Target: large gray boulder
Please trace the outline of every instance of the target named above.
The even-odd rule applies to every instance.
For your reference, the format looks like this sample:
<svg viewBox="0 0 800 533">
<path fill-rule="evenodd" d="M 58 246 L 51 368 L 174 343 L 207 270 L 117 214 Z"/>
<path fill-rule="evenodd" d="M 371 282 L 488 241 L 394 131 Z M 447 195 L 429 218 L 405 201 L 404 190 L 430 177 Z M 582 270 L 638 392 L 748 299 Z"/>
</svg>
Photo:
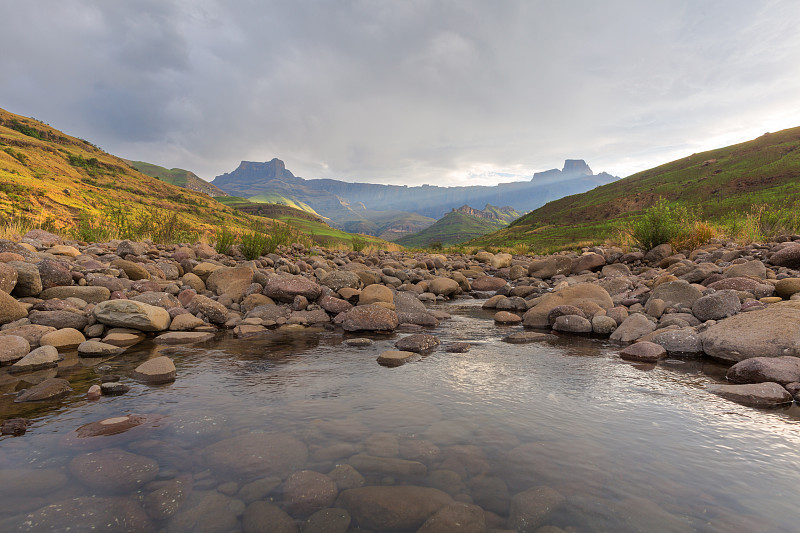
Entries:
<svg viewBox="0 0 800 533">
<path fill-rule="evenodd" d="M 700 321 L 719 320 L 734 315 L 741 310 L 741 303 L 736 291 L 730 290 L 722 290 L 699 298 L 692 306 L 692 312 Z"/>
<path fill-rule="evenodd" d="M 783 387 L 777 383 L 771 382 L 740 385 L 711 384 L 706 387 L 706 390 L 713 393 L 728 399 L 745 405 L 759 407 L 774 407 L 780 405 L 791 403 L 793 399 L 792 395 Z"/>
<path fill-rule="evenodd" d="M 702 297 L 702 293 L 698 288 L 693 286 L 688 282 L 684 280 L 678 280 L 660 284 L 651 292 L 651 298 L 656 299 L 661 299 L 669 305 L 679 304 L 691 308 L 695 301 Z"/>
<path fill-rule="evenodd" d="M 634 341 L 655 330 L 655 324 L 648 319 L 645 315 L 635 313 L 626 318 L 615 331 L 611 334 L 610 339 L 614 341 L 625 343 Z"/>
<path fill-rule="evenodd" d="M 136 301 L 119 299 L 117 300 L 110 300 L 97 304 L 92 311 L 93 315 L 98 322 L 108 325 L 136 329 L 142 331 L 162 331 L 168 329 L 171 320 L 168 312 L 163 308 Z"/>
<path fill-rule="evenodd" d="M 347 331 L 357 331 L 361 330 L 372 331 L 390 331 L 396 329 L 399 324 L 399 320 L 395 312 L 377 304 L 369 304 L 355 307 L 342 316 L 342 327 Z"/>
<path fill-rule="evenodd" d="M 792 356 L 782 357 L 755 357 L 741 361 L 732 366 L 728 371 L 726 377 L 731 382 L 744 384 L 751 383 L 774 382 L 783 385 L 795 382 L 800 382 L 800 358 Z"/>
<path fill-rule="evenodd" d="M 562 255 L 555 255 L 532 261 L 529 266 L 528 271 L 529 276 L 544 279 L 549 279 L 557 275 L 569 275 L 572 270 L 573 261 L 570 257 Z"/>
<path fill-rule="evenodd" d="M 704 353 L 716 359 L 731 363 L 737 362 L 754 357 L 800 356 L 800 302 L 792 301 L 773 304 L 762 310 L 743 313 L 724 319 L 705 330 L 700 335 Z"/>
<path fill-rule="evenodd" d="M 526 312 L 523 317 L 523 325 L 527 327 L 546 328 L 550 325 L 548 319 L 549 312 L 558 306 L 569 305 L 580 307 L 581 303 L 590 302 L 594 303 L 605 309 L 613 308 L 613 302 L 608 292 L 599 285 L 588 283 L 579 283 L 541 297 L 537 304 Z"/>
<path fill-rule="evenodd" d="M 272 276 L 267 280 L 263 290 L 263 294 L 277 301 L 292 303 L 297 295 L 303 296 L 310 301 L 314 301 L 318 299 L 321 294 L 322 290 L 319 284 L 309 279 L 299 275 L 287 275 L 283 276 Z"/>
</svg>

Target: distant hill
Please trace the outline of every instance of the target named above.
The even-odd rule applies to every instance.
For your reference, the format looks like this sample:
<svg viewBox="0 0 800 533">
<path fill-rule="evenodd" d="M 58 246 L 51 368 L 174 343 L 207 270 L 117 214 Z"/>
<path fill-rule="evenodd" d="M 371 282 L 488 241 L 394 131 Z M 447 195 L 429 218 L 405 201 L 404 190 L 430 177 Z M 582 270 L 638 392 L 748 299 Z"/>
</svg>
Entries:
<svg viewBox="0 0 800 533">
<path fill-rule="evenodd" d="M 126 160 L 133 168 L 149 176 L 154 177 L 171 184 L 206 194 L 212 197 L 223 196 L 227 194 L 217 187 L 202 179 L 192 172 L 187 170 L 176 168 L 169 169 L 153 164 L 141 161 L 130 161 Z"/>
<path fill-rule="evenodd" d="M 506 226 L 521 215 L 512 208 L 507 206 L 500 208 L 487 204 L 484 210 L 478 210 L 465 205 L 450 212 L 429 227 L 417 233 L 400 238 L 396 242 L 405 246 L 414 247 L 427 247 L 434 243 L 441 243 L 444 247 L 458 244 L 495 231 Z"/>
<path fill-rule="evenodd" d="M 700 218 L 719 224 L 730 226 L 741 220 L 752 207 L 762 205 L 768 211 L 780 208 L 798 208 L 800 200 L 800 127 L 767 134 L 750 141 L 689 156 L 633 175 L 590 191 L 553 201 L 515 221 L 510 227 L 477 239 L 471 245 L 505 245 L 524 242 L 547 248 L 565 247 L 578 242 L 599 243 L 612 236 L 613 230 L 640 214 L 662 197 L 668 201 L 685 205 L 694 210 Z"/>
<path fill-rule="evenodd" d="M 278 195 L 295 203 L 309 206 L 320 215 L 329 218 L 334 226 L 345 228 L 348 224 L 374 222 L 376 212 L 399 211 L 418 214 L 433 219 L 440 218 L 452 209 L 462 205 L 509 205 L 521 213 L 544 205 L 547 201 L 578 192 L 582 192 L 619 179 L 606 173 L 594 174 L 584 160 L 567 160 L 563 169 L 555 169 L 534 175 L 531 180 L 489 186 L 443 187 L 427 185 L 415 187 L 362 183 L 352 183 L 327 179 L 304 179 L 293 175 L 278 158 L 262 163 L 243 161 L 236 170 L 216 177 L 213 183 L 228 194 L 245 197 L 263 197 L 262 195 Z"/>
</svg>

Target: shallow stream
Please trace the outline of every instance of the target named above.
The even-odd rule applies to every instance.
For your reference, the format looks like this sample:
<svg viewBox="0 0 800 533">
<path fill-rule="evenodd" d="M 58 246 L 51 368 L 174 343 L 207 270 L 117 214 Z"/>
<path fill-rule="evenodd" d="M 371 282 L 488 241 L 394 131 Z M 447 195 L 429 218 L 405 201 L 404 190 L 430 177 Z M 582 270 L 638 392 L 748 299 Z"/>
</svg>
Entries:
<svg viewBox="0 0 800 533">
<path fill-rule="evenodd" d="M 579 532 L 590 531 L 797 531 L 800 515 L 795 495 L 800 484 L 800 409 L 758 410 L 741 406 L 704 392 L 704 384 L 722 379 L 726 368 L 699 360 L 668 360 L 656 366 L 631 365 L 618 359 L 614 345 L 598 340 L 567 337 L 552 342 L 515 345 L 500 340 L 521 327 L 498 328 L 477 299 L 436 306 L 454 316 L 433 332 L 444 343 L 471 342 L 468 354 L 436 352 L 399 368 L 380 367 L 374 359 L 406 333 L 372 337 L 374 345 L 361 348 L 346 346 L 341 330 L 274 331 L 260 337 L 237 339 L 227 333 L 208 343 L 186 347 L 159 347 L 147 341 L 108 361 L 66 359 L 59 371 L 76 389 L 68 399 L 52 404 L 13 404 L 13 395 L 0 396 L 0 420 L 20 416 L 34 420 L 26 435 L 0 439 L 0 530 L 102 530 L 228 531 L 243 528 L 245 508 L 257 499 L 285 507 L 280 472 L 242 472 L 237 436 L 255 433 L 293 437 L 307 446 L 307 460 L 290 467 L 328 473 L 338 464 L 354 462 L 368 485 L 431 486 L 486 509 L 488 528 L 507 528 L 511 497 L 533 487 L 548 487 L 564 497 L 541 523 Z M 157 472 L 136 488 L 91 482 L 74 472 L 81 457 L 111 448 L 157 463 Z M 156 355 L 169 355 L 178 367 L 175 383 L 149 387 L 123 377 L 142 361 Z M 147 415 L 147 423 L 113 436 L 76 438 L 76 429 L 86 424 L 129 414 Z M 123 395 L 87 401 L 84 394 L 100 373 L 118 374 L 133 390 Z M 363 456 L 399 458 L 425 464 L 424 471 L 362 466 Z M 230 442 L 230 469 L 211 448 L 223 441 Z M 383 530 L 376 524 L 358 529 L 354 516 L 351 531 Z M 167 490 L 176 479 L 183 483 L 177 493 Z M 304 512 L 293 514 L 302 525 Z"/>
</svg>

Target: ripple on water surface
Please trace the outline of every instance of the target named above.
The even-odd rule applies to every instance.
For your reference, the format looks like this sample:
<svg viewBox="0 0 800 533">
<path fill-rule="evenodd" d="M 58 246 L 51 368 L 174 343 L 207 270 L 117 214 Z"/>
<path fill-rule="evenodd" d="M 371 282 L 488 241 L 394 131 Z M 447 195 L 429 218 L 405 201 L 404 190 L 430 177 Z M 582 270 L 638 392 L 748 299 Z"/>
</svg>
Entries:
<svg viewBox="0 0 800 533">
<path fill-rule="evenodd" d="M 14 404 L 11 395 L 1 398 L 2 417 L 27 416 L 35 423 L 25 436 L 0 440 L 0 531 L 47 530 L 224 531 L 303 526 L 307 532 L 322 524 L 329 530 L 427 531 L 452 522 L 531 531 L 545 525 L 581 531 L 792 531 L 800 517 L 792 498 L 800 479 L 796 408 L 766 411 L 745 408 L 704 392 L 702 386 L 720 375 L 720 367 L 697 360 L 676 360 L 649 367 L 620 362 L 615 347 L 599 340 L 575 338 L 519 345 L 501 341 L 520 327 L 498 328 L 478 300 L 440 306 L 454 316 L 434 332 L 444 343 L 469 342 L 472 349 L 463 355 L 436 351 L 398 369 L 379 366 L 374 359 L 405 334 L 374 336 L 371 347 L 346 347 L 341 333 L 322 330 L 279 333 L 244 339 L 226 337 L 188 348 L 144 345 L 114 359 L 63 369 L 76 392 L 58 407 Z M 179 371 L 174 384 L 151 387 L 128 381 L 124 376 L 145 358 L 169 354 Z M 130 414 L 147 415 L 147 423 L 114 435 L 78 438 L 75 429 L 89 423 Z M 99 373 L 117 374 L 133 388 L 128 394 L 87 403 L 83 394 Z"/>
</svg>

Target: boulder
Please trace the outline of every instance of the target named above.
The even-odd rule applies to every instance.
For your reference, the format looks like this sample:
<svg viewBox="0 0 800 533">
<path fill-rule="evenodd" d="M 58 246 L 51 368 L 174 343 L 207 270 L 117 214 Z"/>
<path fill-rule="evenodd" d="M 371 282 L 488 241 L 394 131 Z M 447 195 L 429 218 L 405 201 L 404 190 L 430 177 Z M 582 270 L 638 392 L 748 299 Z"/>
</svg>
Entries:
<svg viewBox="0 0 800 533">
<path fill-rule="evenodd" d="M 32 349 L 40 346 L 40 340 L 42 336 L 57 329 L 51 327 L 31 324 L 22 326 L 4 331 L 0 331 L 0 340 L 4 336 L 9 335 L 18 336 L 24 338 L 29 344 Z"/>
<path fill-rule="evenodd" d="M 299 275 L 286 275 L 284 276 L 271 276 L 266 282 L 263 290 L 263 294 L 277 301 L 292 303 L 295 297 L 299 295 L 304 296 L 308 301 L 312 302 L 317 300 L 322 292 L 320 285 L 309 279 Z"/>
<path fill-rule="evenodd" d="M 432 488 L 408 485 L 398 486 L 366 486 L 343 491 L 337 499 L 336 506 L 347 510 L 356 524 L 366 530 L 392 531 L 416 530 L 429 518 L 444 507 L 454 502 L 446 492 Z"/>
<path fill-rule="evenodd" d="M 346 533 L 349 529 L 350 524 L 352 519 L 349 513 L 344 509 L 328 508 L 316 512 L 309 518 L 302 527 L 303 533 Z"/>
<path fill-rule="evenodd" d="M 743 384 L 754 383 L 773 382 L 783 385 L 795 382 L 800 382 L 800 358 L 792 356 L 785 356 L 781 357 L 754 357 L 739 362 L 729 368 L 726 377 L 730 382 Z"/>
<path fill-rule="evenodd" d="M 734 315 L 741 310 L 741 303 L 736 291 L 730 290 L 722 290 L 702 297 L 695 301 L 692 307 L 692 312 L 700 321 L 719 320 Z"/>
<path fill-rule="evenodd" d="M 145 255 L 147 251 L 147 246 L 145 243 L 128 240 L 123 240 L 117 245 L 116 252 L 121 258 L 123 258 L 128 255 L 139 256 Z"/>
<path fill-rule="evenodd" d="M 622 359 L 640 362 L 654 363 L 667 356 L 667 351 L 661 346 L 651 342 L 643 341 L 632 344 L 620 351 L 619 354 Z"/>
<path fill-rule="evenodd" d="M 571 272 L 576 274 L 585 270 L 594 271 L 599 269 L 606 264 L 604 256 L 593 252 L 587 252 L 576 258 L 572 263 Z"/>
<path fill-rule="evenodd" d="M 392 290 L 383 285 L 377 284 L 371 284 L 364 287 L 359 296 L 358 301 L 358 305 L 366 305 L 381 302 L 391 304 L 393 303 L 394 296 Z"/>
<path fill-rule="evenodd" d="M 495 269 L 499 270 L 499 269 L 511 267 L 513 259 L 513 255 L 506 253 L 498 253 L 493 255 L 488 261 L 491 266 Z"/>
<path fill-rule="evenodd" d="M 775 289 L 770 283 L 762 282 L 749 278 L 737 277 L 735 278 L 729 278 L 717 281 L 708 285 L 708 288 L 713 289 L 718 291 L 723 290 L 729 290 L 749 292 L 753 294 L 756 299 L 772 296 Z"/>
<path fill-rule="evenodd" d="M 47 368 L 52 368 L 57 366 L 59 357 L 58 351 L 54 346 L 45 345 L 37 348 L 32 351 L 15 363 L 9 369 L 10 372 L 21 372 L 32 371 Z"/>
<path fill-rule="evenodd" d="M 221 268 L 216 270 L 209 275 L 205 282 L 206 287 L 218 295 L 229 294 L 234 301 L 240 301 L 244 295 L 245 291 L 252 282 L 254 273 L 253 270 L 245 266 L 231 268 Z"/>
<path fill-rule="evenodd" d="M 389 350 L 383 352 L 378 356 L 377 361 L 381 366 L 395 367 L 400 366 L 406 363 L 416 361 L 420 359 L 420 355 L 414 352 L 408 351 Z"/>
<path fill-rule="evenodd" d="M 652 264 L 655 264 L 659 263 L 668 257 L 672 255 L 673 252 L 671 244 L 665 243 L 657 246 L 653 248 L 644 255 L 644 260 Z"/>
<path fill-rule="evenodd" d="M 175 331 L 170 331 L 172 332 L 162 334 L 154 339 L 155 344 L 175 345 L 205 342 L 214 338 L 214 333 L 210 332 Z"/>
<path fill-rule="evenodd" d="M 340 270 L 336 270 L 327 274 L 320 280 L 320 284 L 330 288 L 334 291 L 337 292 L 343 288 L 361 289 L 364 286 L 359 276 L 353 272 Z"/>
<path fill-rule="evenodd" d="M 235 479 L 239 482 L 270 476 L 277 476 L 284 479 L 292 472 L 304 466 L 308 457 L 308 450 L 305 444 L 293 436 L 282 433 L 261 433 L 251 432 L 216 442 L 203 450 L 201 455 L 207 466 L 220 476 Z"/>
<path fill-rule="evenodd" d="M 597 335 L 607 336 L 617 329 L 617 322 L 611 317 L 604 315 L 595 315 L 591 320 L 592 332 Z"/>
<path fill-rule="evenodd" d="M 135 368 L 130 376 L 135 380 L 150 384 L 156 384 L 169 383 L 175 381 L 176 375 L 176 368 L 172 360 L 165 356 L 160 356 L 144 362 Z"/>
<path fill-rule="evenodd" d="M 777 281 L 775 284 L 775 290 L 778 296 L 784 299 L 789 299 L 793 295 L 800 292 L 800 278 L 785 278 Z"/>
<path fill-rule="evenodd" d="M 147 269 L 142 264 L 122 259 L 118 259 L 111 262 L 111 267 L 124 271 L 128 278 L 133 281 L 142 280 L 150 280 L 151 276 Z"/>
<path fill-rule="evenodd" d="M 653 334 L 645 336 L 642 340 L 646 339 L 662 347 L 671 355 L 688 355 L 699 354 L 703 352 L 701 340 L 695 329 L 691 327 L 684 327 L 677 329 L 666 329 L 656 330 Z"/>
<path fill-rule="evenodd" d="M 676 280 L 659 284 L 652 292 L 650 298 L 661 299 L 668 305 L 680 304 L 686 307 L 691 307 L 696 301 L 702 297 L 702 292 L 685 280 Z"/>
<path fill-rule="evenodd" d="M 440 295 L 448 297 L 461 293 L 461 289 L 459 285 L 454 279 L 439 277 L 429 281 L 429 291 L 437 296 Z"/>
<path fill-rule="evenodd" d="M 12 364 L 26 356 L 30 351 L 30 343 L 23 337 L 14 335 L 0 336 L 0 366 Z"/>
<path fill-rule="evenodd" d="M 12 261 L 7 264 L 15 269 L 17 273 L 17 281 L 12 292 L 13 295 L 19 297 L 37 297 L 42 291 L 42 284 L 38 268 L 33 264 L 20 261 Z"/>
<path fill-rule="evenodd" d="M 226 307 L 220 303 L 205 296 L 201 295 L 196 295 L 191 300 L 187 306 L 187 310 L 193 314 L 201 313 L 211 322 L 215 324 L 223 324 L 227 321 L 228 315 L 228 311 Z"/>
<path fill-rule="evenodd" d="M 73 390 L 67 380 L 60 378 L 49 378 L 21 393 L 14 401 L 17 402 L 22 402 L 45 401 L 60 398 L 69 394 Z"/>
<path fill-rule="evenodd" d="M 528 271 L 529 276 L 544 279 L 549 279 L 557 275 L 566 275 L 571 274 L 573 262 L 570 257 L 562 255 L 555 255 L 532 261 L 529 266 Z"/>
<path fill-rule="evenodd" d="M 800 356 L 800 309 L 780 304 L 773 304 L 765 309 L 743 313 L 721 320 L 704 331 L 700 335 L 704 353 L 711 357 L 730 363 L 734 363 L 753 357 L 761 357 Z"/>
<path fill-rule="evenodd" d="M 242 518 L 242 529 L 243 533 L 298 533 L 298 528 L 293 518 L 279 507 L 267 501 L 253 501 L 246 509 Z"/>
<path fill-rule="evenodd" d="M 645 315 L 634 313 L 624 320 L 614 332 L 610 336 L 611 340 L 624 343 L 632 342 L 649 333 L 655 330 L 655 324 L 648 319 Z"/>
<path fill-rule="evenodd" d="M 97 357 L 112 357 L 120 354 L 124 352 L 125 348 L 103 342 L 92 340 L 88 340 L 79 344 L 77 350 L 79 356 L 88 358 Z"/>
<path fill-rule="evenodd" d="M 724 274 L 726 278 L 739 277 L 751 277 L 765 279 L 767 275 L 766 272 L 766 267 L 763 262 L 757 260 L 753 260 L 740 264 L 735 264 L 725 269 Z"/>
<path fill-rule="evenodd" d="M 26 515 L 24 527 L 17 531 L 55 531 L 64 530 L 66 524 L 74 524 L 71 528 L 77 531 L 102 531 L 106 532 L 147 531 L 154 531 L 158 529 L 151 523 L 139 504 L 135 500 L 124 497 L 118 497 L 76 496 L 70 495 L 65 499 L 59 500 L 44 506 Z"/>
<path fill-rule="evenodd" d="M 71 328 L 77 330 L 83 330 L 88 324 L 88 317 L 82 314 L 64 310 L 64 311 L 59 310 L 57 311 L 34 311 L 30 313 L 28 317 L 31 323 L 34 324 L 53 327 L 57 329 Z"/>
<path fill-rule="evenodd" d="M 155 479 L 159 471 L 158 463 L 150 458 L 128 452 L 118 448 L 107 448 L 83 454 L 72 459 L 69 466 L 70 473 L 77 479 L 91 488 L 105 492 L 127 493 L 143 486 Z"/>
<path fill-rule="evenodd" d="M 514 496 L 511 500 L 508 522 L 509 528 L 521 533 L 532 533 L 545 524 L 547 519 L 564 504 L 566 500 L 562 494 L 551 488 L 542 486 L 529 489 Z"/>
<path fill-rule="evenodd" d="M 506 325 L 515 324 L 522 322 L 522 318 L 518 315 L 507 311 L 498 311 L 494 316 L 495 323 L 500 324 Z"/>
<path fill-rule="evenodd" d="M 0 325 L 6 324 L 26 317 L 28 314 L 25 308 L 17 302 L 15 298 L 5 292 L 0 291 Z"/>
<path fill-rule="evenodd" d="M 486 533 L 486 517 L 483 509 L 477 505 L 460 502 L 455 502 L 441 509 L 427 520 L 416 533 Z"/>
<path fill-rule="evenodd" d="M 800 243 L 791 243 L 770 256 L 769 262 L 776 266 L 780 266 L 795 269 L 800 268 Z"/>
<path fill-rule="evenodd" d="M 181 303 L 177 297 L 171 294 L 164 292 L 154 292 L 146 292 L 130 298 L 130 300 L 145 303 L 152 306 L 159 307 L 167 310 L 178 307 L 183 307 Z"/>
<path fill-rule="evenodd" d="M 489 292 L 496 291 L 503 287 L 507 284 L 506 280 L 492 276 L 481 276 L 471 282 L 471 289 L 474 291 Z"/>
<path fill-rule="evenodd" d="M 5 263 L 0 263 L 0 292 L 4 292 L 10 294 L 16 285 L 18 277 L 17 271 L 11 266 Z"/>
<path fill-rule="evenodd" d="M 43 260 L 37 264 L 43 289 L 46 289 L 58 286 L 68 286 L 72 285 L 72 275 L 69 268 L 64 264 L 58 261 L 48 260 Z"/>
<path fill-rule="evenodd" d="M 589 302 L 596 304 L 603 309 L 609 309 L 614 305 L 607 291 L 598 285 L 589 283 L 578 283 L 541 297 L 536 305 L 527 311 L 523 317 L 523 325 L 527 327 L 544 328 L 549 327 L 548 316 L 553 308 L 562 305 L 571 305 L 579 307 L 584 303 Z"/>
<path fill-rule="evenodd" d="M 425 334 L 412 334 L 401 339 L 396 342 L 395 345 L 399 350 L 420 353 L 430 351 L 440 344 L 440 340 L 436 336 Z"/>
<path fill-rule="evenodd" d="M 582 316 L 576 315 L 561 315 L 556 318 L 553 324 L 553 330 L 571 333 L 577 333 L 581 334 L 592 333 L 593 329 L 590 321 Z"/>
<path fill-rule="evenodd" d="M 293 472 L 285 481 L 283 487 L 283 505 L 292 516 L 308 516 L 332 505 L 337 498 L 338 490 L 335 482 L 325 474 L 308 470 Z"/>
<path fill-rule="evenodd" d="M 65 299 L 73 297 L 81 299 L 90 304 L 96 304 L 110 299 L 111 292 L 106 286 L 61 286 L 59 287 L 54 287 L 44 290 L 39 297 L 45 300 L 52 299 Z"/>
<path fill-rule="evenodd" d="M 777 383 L 771 382 L 740 385 L 711 384 L 706 387 L 706 390 L 730 400 L 746 405 L 757 407 L 772 407 L 793 402 L 793 397 L 786 389 Z"/>
<path fill-rule="evenodd" d="M 171 320 L 168 312 L 162 308 L 131 300 L 108 300 L 95 305 L 92 314 L 98 322 L 108 325 L 134 329 L 142 331 L 162 331 L 168 328 Z"/>
<path fill-rule="evenodd" d="M 347 331 L 358 331 L 362 330 L 371 331 L 391 331 L 397 328 L 399 322 L 396 312 L 376 304 L 371 304 L 356 307 L 345 313 L 342 319 L 342 327 Z"/>
</svg>

